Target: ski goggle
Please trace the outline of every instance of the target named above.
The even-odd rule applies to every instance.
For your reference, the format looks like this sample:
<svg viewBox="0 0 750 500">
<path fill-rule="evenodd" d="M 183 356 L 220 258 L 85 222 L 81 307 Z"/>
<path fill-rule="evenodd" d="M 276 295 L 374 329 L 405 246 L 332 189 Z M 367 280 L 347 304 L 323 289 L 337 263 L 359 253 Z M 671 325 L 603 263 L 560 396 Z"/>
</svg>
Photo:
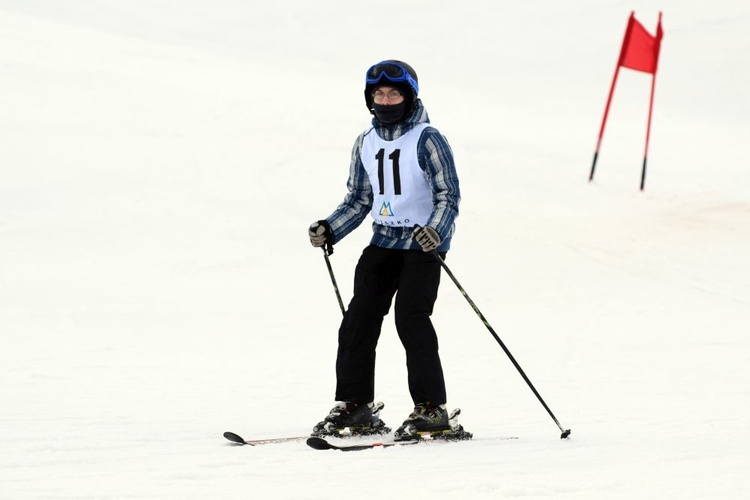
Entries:
<svg viewBox="0 0 750 500">
<path fill-rule="evenodd" d="M 390 62 L 380 62 L 370 67 L 366 74 L 366 84 L 376 84 L 380 82 L 383 77 L 392 82 L 407 82 L 418 95 L 419 87 L 417 81 L 412 77 L 404 67 L 396 63 Z"/>
</svg>

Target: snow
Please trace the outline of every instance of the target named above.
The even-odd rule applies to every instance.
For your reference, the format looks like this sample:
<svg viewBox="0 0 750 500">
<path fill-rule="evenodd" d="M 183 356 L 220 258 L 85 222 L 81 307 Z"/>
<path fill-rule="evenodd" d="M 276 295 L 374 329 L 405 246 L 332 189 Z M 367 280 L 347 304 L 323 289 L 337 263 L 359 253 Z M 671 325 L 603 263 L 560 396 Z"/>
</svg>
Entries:
<svg viewBox="0 0 750 500">
<path fill-rule="evenodd" d="M 750 134 L 750 4 L 740 0 L 521 2 L 426 0 L 399 2 L 184 0 L 0 0 L 0 374 L 0 497 L 12 499 L 452 498 L 737 499 L 750 497 L 745 474 L 750 466 L 750 339 L 750 178 L 745 145 Z M 401 58 L 417 68 L 424 104 L 455 150 L 464 197 L 449 265 L 571 436 L 567 441 L 447 276 L 434 314 L 452 407 L 462 407 L 461 421 L 477 438 L 471 443 L 380 449 L 353 454 L 314 451 L 299 443 L 237 448 L 222 440 L 225 429 L 253 438 L 305 435 L 333 404 L 336 333 L 340 313 L 321 254 L 307 243 L 306 225 L 328 214 L 343 197 L 351 143 L 369 121 L 361 93 L 365 67 L 382 58 Z M 587 182 L 597 133 L 629 11 L 653 32 L 661 9 L 665 33 L 657 82 L 646 189 L 639 191 L 650 76 L 621 70 L 593 184 Z M 402 351 L 389 316 L 378 350 L 377 397 L 387 403 L 382 418 L 395 427 L 411 410 Z M 369 222 L 338 245 L 331 261 L 345 301 L 350 297 L 353 267 L 370 234 Z"/>
</svg>

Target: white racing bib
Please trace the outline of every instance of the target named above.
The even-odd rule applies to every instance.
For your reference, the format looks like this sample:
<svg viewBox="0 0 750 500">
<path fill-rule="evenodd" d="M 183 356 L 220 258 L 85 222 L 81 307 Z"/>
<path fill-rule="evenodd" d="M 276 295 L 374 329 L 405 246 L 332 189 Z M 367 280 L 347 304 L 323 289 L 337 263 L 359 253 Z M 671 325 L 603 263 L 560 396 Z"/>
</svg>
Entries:
<svg viewBox="0 0 750 500">
<path fill-rule="evenodd" d="M 361 160 L 367 172 L 374 194 L 371 216 L 377 223 L 388 226 L 412 227 L 417 224 L 422 226 L 426 225 L 433 208 L 432 199 L 432 191 L 424 171 L 418 166 L 417 147 L 422 131 L 431 125 L 423 122 L 397 139 L 390 141 L 382 140 L 374 130 L 364 138 L 361 153 Z"/>
</svg>

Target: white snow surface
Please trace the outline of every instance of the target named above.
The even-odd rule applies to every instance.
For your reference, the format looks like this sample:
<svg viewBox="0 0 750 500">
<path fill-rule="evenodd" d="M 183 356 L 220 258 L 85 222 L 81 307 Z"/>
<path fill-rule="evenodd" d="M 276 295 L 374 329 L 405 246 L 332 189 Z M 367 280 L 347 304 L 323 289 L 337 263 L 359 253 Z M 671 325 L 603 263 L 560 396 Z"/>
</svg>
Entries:
<svg viewBox="0 0 750 500">
<path fill-rule="evenodd" d="M 750 499 L 746 475 L 750 465 L 750 170 L 746 152 L 750 129 L 750 3 L 740 0 L 522 2 L 427 0 L 405 2 L 185 0 L 0 0 L 0 497 L 10 499 L 320 499 L 326 498 Z M 364 71 L 371 63 L 390 57 L 415 66 L 430 117 L 454 148 L 464 199 L 448 264 L 571 436 L 567 441 L 447 275 L 433 317 L 439 333 L 451 407 L 462 408 L 461 423 L 476 436 L 470 443 L 378 449 L 361 453 L 318 452 L 300 443 L 236 447 L 221 438 L 226 429 L 251 438 L 305 435 L 333 406 L 336 338 L 340 314 L 322 255 L 306 240 L 308 223 L 328 215 L 343 198 L 351 145 L 370 120 L 362 95 Z M 651 77 L 645 73 L 621 70 L 594 180 L 587 182 L 593 151 L 629 11 L 652 32 L 662 10 L 665 35 L 657 80 L 646 190 L 639 187 Z M 377 398 L 386 404 L 382 417 L 394 428 L 411 412 L 403 353 L 390 316 L 385 321 L 378 352 Z M 370 236 L 369 221 L 338 245 L 331 259 L 345 302 L 350 296 L 354 265 Z"/>
</svg>

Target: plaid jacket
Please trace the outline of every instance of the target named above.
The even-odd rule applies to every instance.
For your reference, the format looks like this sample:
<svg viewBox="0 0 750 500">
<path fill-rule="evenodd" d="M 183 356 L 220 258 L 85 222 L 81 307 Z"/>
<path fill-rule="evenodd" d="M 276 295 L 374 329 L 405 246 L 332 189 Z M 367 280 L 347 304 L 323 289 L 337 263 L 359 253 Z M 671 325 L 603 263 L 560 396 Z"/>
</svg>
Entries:
<svg viewBox="0 0 750 500">
<path fill-rule="evenodd" d="M 450 242 L 455 230 L 455 220 L 459 213 L 460 193 L 459 184 L 452 151 L 446 139 L 435 128 L 429 127 L 423 132 L 418 143 L 418 159 L 420 167 L 424 170 L 433 193 L 433 208 L 427 224 L 437 231 L 443 241 L 437 251 L 444 252 L 450 248 Z M 421 101 L 417 100 L 415 109 L 407 120 L 393 125 L 384 125 L 373 118 L 373 127 L 363 132 L 357 139 L 352 150 L 349 174 L 347 185 L 348 192 L 343 201 L 330 216 L 326 218 L 332 229 L 334 243 L 340 241 L 361 224 L 371 211 L 373 200 L 373 191 L 366 171 L 361 160 L 361 151 L 364 138 L 367 134 L 374 132 L 386 140 L 392 140 L 401 136 L 420 123 L 429 123 L 429 118 Z M 412 228 L 402 227 L 391 227 L 372 223 L 373 234 L 371 244 L 385 248 L 420 250 L 421 247 L 411 238 Z"/>
</svg>

